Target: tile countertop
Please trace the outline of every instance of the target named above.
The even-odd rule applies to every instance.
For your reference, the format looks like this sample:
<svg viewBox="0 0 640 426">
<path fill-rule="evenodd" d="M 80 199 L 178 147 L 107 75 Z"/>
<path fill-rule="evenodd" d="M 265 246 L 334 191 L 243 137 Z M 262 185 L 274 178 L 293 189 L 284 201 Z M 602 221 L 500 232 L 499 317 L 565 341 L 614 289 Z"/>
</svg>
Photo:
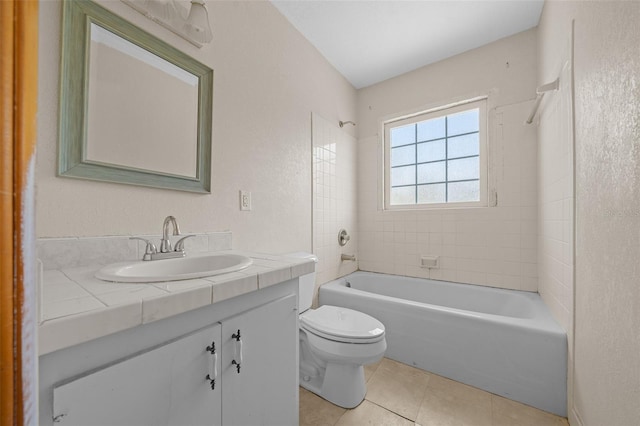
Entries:
<svg viewBox="0 0 640 426">
<path fill-rule="evenodd" d="M 313 260 L 229 250 L 217 252 L 239 254 L 252 258 L 253 264 L 247 268 L 236 272 L 197 279 L 152 283 L 113 283 L 100 280 L 94 277 L 95 272 L 105 265 L 99 265 L 44 271 L 42 275 L 39 327 L 39 356 L 113 333 L 182 313 L 289 280 L 314 271 L 315 265 Z"/>
</svg>

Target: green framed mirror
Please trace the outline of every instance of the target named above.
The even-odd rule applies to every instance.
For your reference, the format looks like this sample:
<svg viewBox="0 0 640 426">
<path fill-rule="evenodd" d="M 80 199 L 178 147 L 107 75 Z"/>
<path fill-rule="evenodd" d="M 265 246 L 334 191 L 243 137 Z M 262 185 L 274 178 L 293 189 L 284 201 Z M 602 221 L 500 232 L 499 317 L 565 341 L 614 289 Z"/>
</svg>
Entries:
<svg viewBox="0 0 640 426">
<path fill-rule="evenodd" d="M 58 176 L 122 183 L 194 192 L 209 193 L 211 186 L 211 149 L 212 125 L 213 70 L 92 1 L 67 0 L 63 7 L 58 166 Z"/>
</svg>

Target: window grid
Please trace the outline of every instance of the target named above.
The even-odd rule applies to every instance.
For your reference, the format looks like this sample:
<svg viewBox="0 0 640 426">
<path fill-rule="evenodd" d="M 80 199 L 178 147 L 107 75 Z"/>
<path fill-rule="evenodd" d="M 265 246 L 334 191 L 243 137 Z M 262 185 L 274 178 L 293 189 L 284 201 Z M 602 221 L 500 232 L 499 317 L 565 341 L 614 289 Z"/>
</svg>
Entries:
<svg viewBox="0 0 640 426">
<path fill-rule="evenodd" d="M 417 125 L 418 123 L 415 124 L 416 142 L 408 143 L 406 144 L 393 146 L 392 149 L 400 148 L 409 146 L 417 144 L 421 144 L 438 141 L 445 140 L 449 137 L 447 136 L 438 138 L 422 140 L 420 141 L 417 140 Z M 477 131 L 472 131 L 474 132 L 469 132 L 452 135 L 451 138 L 458 137 L 466 136 L 480 133 Z"/>
<path fill-rule="evenodd" d="M 401 145 L 393 146 L 391 150 L 410 146 L 414 146 L 414 162 L 389 167 L 392 169 L 401 167 L 414 166 L 414 184 L 394 185 L 390 185 L 390 188 L 414 187 L 414 204 L 422 204 L 418 202 L 418 191 L 420 187 L 444 184 L 445 194 L 445 202 L 449 202 L 449 183 L 478 182 L 480 178 L 470 179 L 449 180 L 449 161 L 473 158 L 479 158 L 479 155 L 473 155 L 454 157 L 449 158 L 449 139 L 471 135 L 478 134 L 480 130 L 453 135 L 449 135 L 449 115 L 443 117 L 444 119 L 445 130 L 444 137 L 429 139 L 418 141 L 418 123 L 413 123 L 414 142 Z M 423 183 L 419 183 L 418 178 L 418 166 L 424 164 L 432 164 L 434 163 L 445 163 L 444 171 L 445 175 L 444 181 L 439 181 Z M 438 141 L 444 141 L 445 154 L 443 159 L 419 162 L 418 159 L 418 149 L 419 145 Z"/>
<path fill-rule="evenodd" d="M 449 182 L 448 175 L 448 116 L 445 116 L 445 182 Z M 448 191 L 448 183 L 445 183 L 445 202 L 449 202 Z M 416 204 L 417 202 L 418 201 L 416 197 Z M 417 128 L 417 123 L 416 126 Z"/>
</svg>

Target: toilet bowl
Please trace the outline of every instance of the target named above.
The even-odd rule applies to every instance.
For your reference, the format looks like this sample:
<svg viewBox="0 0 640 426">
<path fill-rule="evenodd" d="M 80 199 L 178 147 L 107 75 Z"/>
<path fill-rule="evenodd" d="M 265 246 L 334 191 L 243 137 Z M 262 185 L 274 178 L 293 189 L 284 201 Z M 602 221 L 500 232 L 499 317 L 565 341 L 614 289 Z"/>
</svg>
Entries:
<svg viewBox="0 0 640 426">
<path fill-rule="evenodd" d="M 384 334 L 384 326 L 377 320 L 363 313 L 349 309 L 324 305 L 315 310 L 308 310 L 300 315 L 300 386 L 341 407 L 352 408 L 360 404 L 365 397 L 366 389 L 363 366 L 380 361 L 386 350 L 386 342 Z"/>
<path fill-rule="evenodd" d="M 310 309 L 315 285 L 315 273 L 300 276 L 299 313 L 300 385 L 306 389 L 341 407 L 352 408 L 360 404 L 365 397 L 366 389 L 363 366 L 379 361 L 386 351 L 385 328 L 381 322 L 370 316 L 361 312 L 341 307 L 323 305 L 316 309 Z M 295 253 L 288 256 L 311 258 L 317 260 L 315 256 L 304 253 Z"/>
</svg>

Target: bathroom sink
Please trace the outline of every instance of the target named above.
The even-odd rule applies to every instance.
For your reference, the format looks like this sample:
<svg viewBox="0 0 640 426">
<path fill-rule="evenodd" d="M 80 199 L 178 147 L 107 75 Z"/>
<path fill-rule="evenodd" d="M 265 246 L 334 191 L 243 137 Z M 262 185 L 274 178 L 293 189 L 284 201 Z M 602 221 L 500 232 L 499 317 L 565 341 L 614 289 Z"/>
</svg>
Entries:
<svg viewBox="0 0 640 426">
<path fill-rule="evenodd" d="M 132 283 L 140 283 L 170 281 L 192 279 L 228 273 L 244 269 L 252 264 L 252 260 L 248 257 L 236 254 L 219 254 L 194 255 L 180 258 L 148 261 L 140 261 L 112 264 L 104 267 L 95 273 L 95 277 L 106 281 Z"/>
</svg>

